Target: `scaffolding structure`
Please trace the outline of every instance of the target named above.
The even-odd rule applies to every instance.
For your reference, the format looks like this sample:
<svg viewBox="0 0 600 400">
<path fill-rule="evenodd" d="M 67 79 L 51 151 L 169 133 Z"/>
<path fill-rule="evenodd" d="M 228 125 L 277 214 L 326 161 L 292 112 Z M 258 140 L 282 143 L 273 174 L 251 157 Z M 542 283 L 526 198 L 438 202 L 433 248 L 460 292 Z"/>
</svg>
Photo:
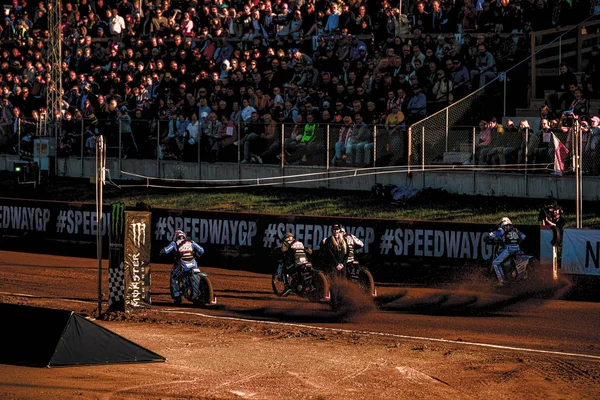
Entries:
<svg viewBox="0 0 600 400">
<path fill-rule="evenodd" d="M 49 75 L 47 83 L 46 102 L 46 121 L 44 134 L 54 141 L 54 149 L 58 148 L 58 141 L 61 133 L 62 109 L 62 96 L 63 92 L 62 83 L 62 32 L 60 28 L 61 24 L 61 0 L 49 0 L 48 5 L 48 24 L 50 35 L 48 39 L 48 45 L 47 62 L 48 68 L 47 72 Z M 53 169 L 57 170 L 56 162 Z"/>
</svg>

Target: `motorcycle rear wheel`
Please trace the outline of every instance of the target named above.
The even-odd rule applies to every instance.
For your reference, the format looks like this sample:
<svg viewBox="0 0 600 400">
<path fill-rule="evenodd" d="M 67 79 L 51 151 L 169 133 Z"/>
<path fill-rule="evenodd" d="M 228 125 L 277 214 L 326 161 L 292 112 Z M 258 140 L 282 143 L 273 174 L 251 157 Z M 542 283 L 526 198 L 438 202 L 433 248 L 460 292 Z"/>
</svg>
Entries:
<svg viewBox="0 0 600 400">
<path fill-rule="evenodd" d="M 210 304 L 213 300 L 214 296 L 214 292 L 212 284 L 208 277 L 202 276 L 199 283 L 200 294 L 194 301 L 194 305 L 198 307 L 203 305 Z"/>
<path fill-rule="evenodd" d="M 360 270 L 358 280 L 358 285 L 361 290 L 368 295 L 373 296 L 375 293 L 375 286 L 374 279 L 370 271 L 366 267 L 361 267 Z"/>
<path fill-rule="evenodd" d="M 322 299 L 328 296 L 329 290 L 329 281 L 322 272 L 318 271 L 314 271 L 314 275 L 312 280 L 312 284 L 315 290 L 310 291 L 307 296 L 310 302 L 318 302 Z"/>
<path fill-rule="evenodd" d="M 516 265 L 513 260 L 512 260 L 508 262 L 504 262 L 501 267 L 502 267 L 506 281 L 513 282 L 518 280 L 519 276 L 518 272 L 516 268 Z"/>
</svg>

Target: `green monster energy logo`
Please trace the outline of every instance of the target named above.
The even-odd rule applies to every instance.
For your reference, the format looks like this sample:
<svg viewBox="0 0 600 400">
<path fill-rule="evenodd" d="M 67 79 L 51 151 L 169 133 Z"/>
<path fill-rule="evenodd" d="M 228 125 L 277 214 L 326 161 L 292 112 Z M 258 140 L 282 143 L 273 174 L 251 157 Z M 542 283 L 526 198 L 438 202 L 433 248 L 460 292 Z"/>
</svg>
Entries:
<svg viewBox="0 0 600 400">
<path fill-rule="evenodd" d="M 118 203 L 113 203 L 111 207 L 111 238 L 114 243 L 121 243 L 123 238 L 124 226 L 124 215 L 125 207 L 123 201 Z"/>
</svg>

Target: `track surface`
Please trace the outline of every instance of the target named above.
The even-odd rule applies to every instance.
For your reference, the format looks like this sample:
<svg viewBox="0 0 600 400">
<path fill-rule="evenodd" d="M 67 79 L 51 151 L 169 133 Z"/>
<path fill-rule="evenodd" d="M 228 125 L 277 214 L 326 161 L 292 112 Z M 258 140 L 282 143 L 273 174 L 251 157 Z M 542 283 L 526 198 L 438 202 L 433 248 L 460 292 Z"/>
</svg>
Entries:
<svg viewBox="0 0 600 400">
<path fill-rule="evenodd" d="M 436 288 L 417 287 L 413 284 L 378 285 L 378 297 L 375 302 L 363 297 L 351 286 L 343 285 L 338 288 L 344 308 L 335 312 L 326 304 L 312 304 L 296 297 L 278 298 L 271 292 L 269 275 L 206 267 L 218 298 L 217 306 L 201 309 L 194 308 L 189 304 L 174 308 L 169 296 L 168 285 L 169 264 L 154 264 L 152 268 L 152 310 L 132 317 L 115 316 L 96 322 L 121 335 L 168 358 L 168 363 L 99 366 L 46 369 L 0 365 L 0 399 L 121 399 L 254 398 L 265 399 L 338 398 L 351 399 L 390 398 L 493 398 L 524 399 L 548 397 L 565 399 L 600 398 L 600 303 L 556 300 L 568 289 L 567 282 L 541 282 L 497 292 L 479 276 L 465 277 L 460 282 Z M 83 315 L 96 316 L 97 292 L 97 265 L 96 260 L 9 252 L 0 252 L 0 301 L 73 310 Z M 106 292 L 106 263 L 102 281 Z"/>
</svg>

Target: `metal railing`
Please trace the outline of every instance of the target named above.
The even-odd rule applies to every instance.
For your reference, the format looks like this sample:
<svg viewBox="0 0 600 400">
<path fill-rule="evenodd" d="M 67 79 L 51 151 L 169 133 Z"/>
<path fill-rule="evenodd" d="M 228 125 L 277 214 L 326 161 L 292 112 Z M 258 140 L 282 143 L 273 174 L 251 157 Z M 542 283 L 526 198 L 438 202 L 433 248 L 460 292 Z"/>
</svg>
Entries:
<svg viewBox="0 0 600 400">
<path fill-rule="evenodd" d="M 451 129 L 444 125 L 437 129 L 421 125 L 419 129 L 412 127 L 407 130 L 405 126 L 322 124 L 282 124 L 242 123 L 219 126 L 215 135 L 207 135 L 206 123 L 200 125 L 197 137 L 170 120 L 134 119 L 129 126 L 115 120 L 83 120 L 63 125 L 63 132 L 55 144 L 57 159 L 80 159 L 82 173 L 85 158 L 93 158 L 97 134 L 104 134 L 108 159 L 117 160 L 120 170 L 125 160 L 155 160 L 158 165 L 163 162 L 212 163 L 269 165 L 284 168 L 290 164 L 326 168 L 395 168 L 422 171 L 448 168 L 470 170 L 477 172 L 531 173 L 554 172 L 554 143 L 551 135 L 544 135 L 536 129 L 519 129 L 505 126 L 501 132 L 494 132 L 489 142 L 481 139 L 481 127 L 471 125 L 454 125 Z M 34 146 L 27 138 L 36 135 L 36 125 L 21 124 L 21 131 L 14 135 L 7 131 L 12 125 L 0 126 L 0 154 L 18 154 L 26 159 L 30 153 L 27 146 Z M 600 175 L 600 134 L 592 134 L 589 130 L 582 133 L 581 157 L 584 175 Z M 557 137 L 570 151 L 572 144 L 572 130 L 555 132 Z M 573 168 L 570 152 L 565 159 L 565 171 Z M 59 169 L 58 174 L 67 174 Z"/>
</svg>

